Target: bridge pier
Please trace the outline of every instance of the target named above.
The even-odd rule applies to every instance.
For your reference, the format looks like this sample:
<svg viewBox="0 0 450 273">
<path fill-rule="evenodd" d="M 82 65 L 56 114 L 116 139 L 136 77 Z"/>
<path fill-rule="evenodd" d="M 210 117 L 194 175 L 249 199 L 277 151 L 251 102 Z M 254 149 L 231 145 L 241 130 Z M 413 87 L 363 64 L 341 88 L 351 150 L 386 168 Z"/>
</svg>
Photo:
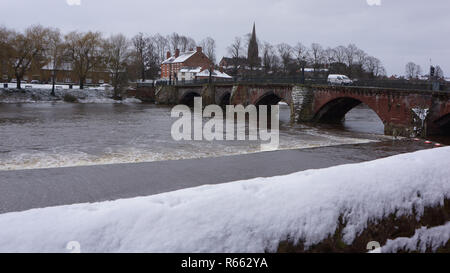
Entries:
<svg viewBox="0 0 450 273">
<path fill-rule="evenodd" d="M 314 117 L 314 91 L 311 87 L 305 86 L 295 85 L 297 86 L 293 86 L 292 91 L 291 118 L 291 122 L 297 123 L 304 122 L 310 122 Z"/>
</svg>

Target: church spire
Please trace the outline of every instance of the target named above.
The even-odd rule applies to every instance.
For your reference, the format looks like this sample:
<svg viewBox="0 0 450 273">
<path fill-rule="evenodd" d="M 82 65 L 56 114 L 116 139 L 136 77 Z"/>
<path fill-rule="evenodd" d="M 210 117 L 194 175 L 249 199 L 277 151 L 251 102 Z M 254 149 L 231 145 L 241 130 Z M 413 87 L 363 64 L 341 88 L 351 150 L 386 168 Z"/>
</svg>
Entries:
<svg viewBox="0 0 450 273">
<path fill-rule="evenodd" d="M 258 45 L 256 35 L 256 28 L 255 23 L 254 23 L 252 32 L 248 47 L 248 63 L 251 69 L 255 68 L 255 67 L 259 66 L 259 56 Z"/>
</svg>

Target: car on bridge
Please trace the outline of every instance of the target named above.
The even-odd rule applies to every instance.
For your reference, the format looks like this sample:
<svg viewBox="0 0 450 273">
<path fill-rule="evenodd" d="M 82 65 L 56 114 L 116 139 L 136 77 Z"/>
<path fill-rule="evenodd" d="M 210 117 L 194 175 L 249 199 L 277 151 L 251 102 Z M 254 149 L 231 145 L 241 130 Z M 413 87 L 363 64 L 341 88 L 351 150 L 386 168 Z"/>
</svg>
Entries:
<svg viewBox="0 0 450 273">
<path fill-rule="evenodd" d="M 328 77 L 327 81 L 329 85 L 349 85 L 353 84 L 353 81 L 351 79 L 344 75 L 336 74 L 330 74 Z"/>
</svg>

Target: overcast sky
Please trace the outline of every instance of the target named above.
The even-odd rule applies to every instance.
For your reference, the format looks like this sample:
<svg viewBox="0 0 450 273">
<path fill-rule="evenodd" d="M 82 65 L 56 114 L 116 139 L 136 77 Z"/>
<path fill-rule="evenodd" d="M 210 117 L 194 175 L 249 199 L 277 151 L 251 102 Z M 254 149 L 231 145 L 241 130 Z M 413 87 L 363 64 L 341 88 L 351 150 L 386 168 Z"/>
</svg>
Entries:
<svg viewBox="0 0 450 273">
<path fill-rule="evenodd" d="M 250 32 L 254 21 L 256 22 L 257 35 L 260 40 L 275 44 L 285 42 L 294 45 L 299 41 L 308 46 L 313 42 L 321 43 L 325 47 L 353 43 L 368 53 L 381 59 L 389 74 L 404 74 L 405 63 L 413 61 L 421 65 L 424 71 L 428 69 L 431 59 L 433 64 L 440 64 L 446 75 L 450 75 L 450 0 L 289 0 L 201 0 L 187 1 L 178 0 L 162 1 L 140 0 L 0 0 L 0 24 L 20 31 L 30 25 L 39 23 L 45 26 L 57 27 L 64 32 L 75 30 L 83 31 L 92 30 L 101 31 L 108 35 L 121 32 L 130 37 L 139 32 L 169 34 L 173 32 L 191 36 L 198 41 L 209 35 L 216 40 L 218 61 L 226 53 L 226 49 L 236 36 L 241 36 Z"/>
</svg>

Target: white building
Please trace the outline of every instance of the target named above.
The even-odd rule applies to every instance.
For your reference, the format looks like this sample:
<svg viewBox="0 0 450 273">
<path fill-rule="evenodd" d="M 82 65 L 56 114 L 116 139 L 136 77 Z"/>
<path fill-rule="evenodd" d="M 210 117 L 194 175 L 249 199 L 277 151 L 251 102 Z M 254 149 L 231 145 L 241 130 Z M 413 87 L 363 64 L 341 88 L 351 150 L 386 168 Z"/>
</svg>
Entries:
<svg viewBox="0 0 450 273">
<path fill-rule="evenodd" d="M 211 72 L 211 77 L 217 79 L 232 79 L 232 77 L 227 74 L 223 72 L 218 70 L 215 70 Z M 210 74 L 210 72 L 207 68 L 196 75 L 197 79 L 205 79 L 209 78 Z"/>
<path fill-rule="evenodd" d="M 197 74 L 201 72 L 201 67 L 182 67 L 177 75 L 178 77 L 178 81 L 190 81 L 195 79 L 197 75 Z"/>
<path fill-rule="evenodd" d="M 177 75 L 178 81 L 190 81 L 198 79 L 208 79 L 210 75 L 210 71 L 207 69 L 203 69 L 200 67 L 182 67 Z M 232 77 L 225 73 L 218 70 L 214 70 L 211 74 L 211 77 L 215 79 L 232 79 Z"/>
</svg>

